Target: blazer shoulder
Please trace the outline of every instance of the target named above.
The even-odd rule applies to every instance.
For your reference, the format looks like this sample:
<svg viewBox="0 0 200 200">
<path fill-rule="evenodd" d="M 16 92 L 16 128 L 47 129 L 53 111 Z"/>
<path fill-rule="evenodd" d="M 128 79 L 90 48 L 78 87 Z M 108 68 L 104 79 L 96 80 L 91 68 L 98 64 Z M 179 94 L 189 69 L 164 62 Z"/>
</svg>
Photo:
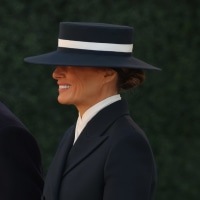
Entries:
<svg viewBox="0 0 200 200">
<path fill-rule="evenodd" d="M 139 125 L 135 123 L 135 122 L 131 117 L 130 115 L 124 115 L 126 116 L 122 116 L 119 118 L 112 124 L 107 133 L 108 134 L 111 141 L 115 142 L 128 140 L 132 140 L 146 144 L 147 146 L 151 146 L 150 145 L 148 138 L 146 134 Z"/>
<path fill-rule="evenodd" d="M 27 129 L 26 127 L 16 115 L 7 107 L 2 103 L 0 101 L 0 129 L 8 126 L 16 126 L 21 127 L 25 129 Z"/>
<path fill-rule="evenodd" d="M 13 148 L 27 149 L 26 150 L 28 154 L 28 151 L 31 155 L 32 154 L 32 150 L 34 150 L 40 155 L 39 147 L 36 140 L 32 134 L 26 129 L 22 127 L 14 126 L 5 126 L 4 128 L 0 128 L 0 146 L 3 147 L 7 148 L 9 146 Z"/>
</svg>

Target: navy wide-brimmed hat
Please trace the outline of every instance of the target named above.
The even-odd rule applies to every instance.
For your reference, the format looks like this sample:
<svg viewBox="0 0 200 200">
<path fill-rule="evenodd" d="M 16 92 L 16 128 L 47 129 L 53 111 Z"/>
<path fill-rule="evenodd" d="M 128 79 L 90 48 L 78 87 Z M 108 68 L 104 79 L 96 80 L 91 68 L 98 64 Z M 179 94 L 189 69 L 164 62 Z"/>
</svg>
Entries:
<svg viewBox="0 0 200 200">
<path fill-rule="evenodd" d="M 57 50 L 48 53 L 30 57 L 25 58 L 24 61 L 29 63 L 49 65 L 64 66 L 76 66 L 99 67 L 128 68 L 142 69 L 153 70 L 159 70 L 159 68 L 155 67 L 140 60 L 132 56 L 133 44 L 133 28 L 128 26 L 115 25 L 111 24 L 97 23 L 73 22 L 61 22 L 60 26 Z"/>
</svg>

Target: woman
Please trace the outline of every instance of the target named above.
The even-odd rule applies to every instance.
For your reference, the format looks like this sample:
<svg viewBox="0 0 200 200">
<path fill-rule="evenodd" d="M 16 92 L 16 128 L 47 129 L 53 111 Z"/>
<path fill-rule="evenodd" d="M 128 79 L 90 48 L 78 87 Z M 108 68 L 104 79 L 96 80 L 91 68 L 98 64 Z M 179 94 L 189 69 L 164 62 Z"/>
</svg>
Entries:
<svg viewBox="0 0 200 200">
<path fill-rule="evenodd" d="M 49 53 L 26 58 L 25 61 L 31 63 L 40 64 L 55 65 L 56 67 L 53 73 L 53 78 L 57 81 L 59 94 L 58 99 L 59 103 L 68 105 L 71 104 L 75 106 L 79 113 L 77 123 L 67 130 L 59 146 L 48 172 L 43 195 L 43 199 L 48 200 L 148 200 L 153 198 L 156 180 L 156 173 L 154 160 L 150 145 L 144 133 L 133 120 L 129 114 L 127 103 L 121 99 L 120 91 L 130 89 L 136 87 L 144 81 L 145 77 L 143 69 L 150 70 L 157 70 L 159 69 L 133 57 L 132 52 L 133 29 L 131 27 L 107 24 L 68 22 L 62 22 L 60 25 L 59 37 L 57 50 Z"/>
</svg>

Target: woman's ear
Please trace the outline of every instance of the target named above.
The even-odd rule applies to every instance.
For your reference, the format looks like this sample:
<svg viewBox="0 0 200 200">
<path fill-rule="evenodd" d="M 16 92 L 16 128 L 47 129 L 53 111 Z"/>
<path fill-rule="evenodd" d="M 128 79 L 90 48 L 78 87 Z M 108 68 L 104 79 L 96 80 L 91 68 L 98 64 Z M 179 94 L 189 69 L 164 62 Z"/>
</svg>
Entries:
<svg viewBox="0 0 200 200">
<path fill-rule="evenodd" d="M 106 68 L 105 70 L 104 68 L 105 72 L 104 77 L 107 77 L 112 76 L 116 74 L 116 71 L 110 68 Z"/>
<path fill-rule="evenodd" d="M 117 80 L 117 72 L 111 68 L 105 68 L 104 71 L 104 83 L 111 82 L 109 81 Z"/>
</svg>

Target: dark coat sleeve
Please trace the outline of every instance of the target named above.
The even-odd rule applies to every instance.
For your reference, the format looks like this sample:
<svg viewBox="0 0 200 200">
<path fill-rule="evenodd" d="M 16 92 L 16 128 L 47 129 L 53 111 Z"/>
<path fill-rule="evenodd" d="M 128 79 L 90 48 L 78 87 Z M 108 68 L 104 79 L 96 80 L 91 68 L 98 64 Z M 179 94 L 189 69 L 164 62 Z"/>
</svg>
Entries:
<svg viewBox="0 0 200 200">
<path fill-rule="evenodd" d="M 41 197 L 43 187 L 43 183 L 41 161 L 41 157 L 39 149 L 37 144 L 35 140 L 29 132 L 25 129 L 20 127 L 14 126 L 11 126 L 0 129 L 0 199 L 5 200 L 11 200 L 15 199 L 24 200 L 39 200 Z"/>
<path fill-rule="evenodd" d="M 139 134 L 136 134 L 123 137 L 115 142 L 113 142 L 112 146 L 108 155 L 104 171 L 105 171 L 105 178 L 104 195 L 103 199 L 106 200 L 137 200 L 150 200 L 153 196 L 153 190 L 155 186 L 153 183 L 155 175 L 155 168 L 151 150 L 147 141 Z"/>
</svg>

